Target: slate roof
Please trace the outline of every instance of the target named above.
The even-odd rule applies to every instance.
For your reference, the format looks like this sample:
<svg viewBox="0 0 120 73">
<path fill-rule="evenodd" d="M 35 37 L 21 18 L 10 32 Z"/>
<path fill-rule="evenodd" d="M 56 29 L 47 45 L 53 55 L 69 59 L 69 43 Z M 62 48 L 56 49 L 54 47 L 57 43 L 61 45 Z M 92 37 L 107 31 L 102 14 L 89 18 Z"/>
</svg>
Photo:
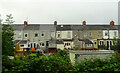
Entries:
<svg viewBox="0 0 120 73">
<path fill-rule="evenodd" d="M 16 43 L 14 44 L 16 44 L 21 40 L 16 40 L 12 42 Z"/>
<path fill-rule="evenodd" d="M 50 24 L 29 24 L 26 26 L 23 25 L 25 24 L 15 24 L 11 26 L 15 29 L 13 30 L 56 30 L 56 27 L 54 25 Z"/>
<path fill-rule="evenodd" d="M 57 25 L 56 28 L 56 30 L 71 30 L 71 28 L 72 30 L 71 25 Z"/>
<path fill-rule="evenodd" d="M 61 39 L 64 41 L 73 41 L 75 39 Z"/>
<path fill-rule="evenodd" d="M 64 44 L 62 40 L 58 40 L 57 39 L 56 44 Z"/>
<path fill-rule="evenodd" d="M 24 30 L 39 30 L 40 26 L 41 25 L 35 24 L 29 24 L 31 25 L 24 26 Z"/>
<path fill-rule="evenodd" d="M 18 24 L 13 24 L 15 25 L 11 25 L 14 29 L 15 30 L 23 30 L 24 29 L 24 25 Z"/>
<path fill-rule="evenodd" d="M 80 31 L 85 30 L 108 30 L 106 29 L 113 30 L 118 30 L 118 27 L 120 27 L 120 24 L 119 26 L 117 25 L 111 26 L 113 25 L 84 25 L 86 26 L 80 25 L 60 25 L 54 26 L 54 24 L 29 24 L 26 26 L 23 25 L 25 24 L 16 24 L 12 25 L 15 30 L 59 30 L 57 31 L 63 30 L 61 31 L 68 30 L 82 30 Z"/>
<path fill-rule="evenodd" d="M 90 40 L 86 39 L 77 39 L 80 41 L 84 41 L 86 45 L 87 44 L 93 44 Z"/>
<path fill-rule="evenodd" d="M 27 42 L 27 40 L 15 40 L 14 43 L 17 44 L 26 44 Z"/>
</svg>

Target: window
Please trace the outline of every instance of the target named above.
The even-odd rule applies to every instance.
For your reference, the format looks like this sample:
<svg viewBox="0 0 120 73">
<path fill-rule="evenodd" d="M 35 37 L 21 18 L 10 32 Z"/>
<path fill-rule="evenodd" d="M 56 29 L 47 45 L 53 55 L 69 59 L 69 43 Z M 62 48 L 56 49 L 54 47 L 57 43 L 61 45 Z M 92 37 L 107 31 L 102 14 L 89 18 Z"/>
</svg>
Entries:
<svg viewBox="0 0 120 73">
<path fill-rule="evenodd" d="M 88 47 L 91 47 L 93 45 L 91 44 L 87 44 Z"/>
<path fill-rule="evenodd" d="M 46 41 L 46 46 L 49 46 L 49 41 Z"/>
<path fill-rule="evenodd" d="M 19 38 L 21 38 L 22 32 L 19 32 L 18 37 Z"/>
<path fill-rule="evenodd" d="M 89 36 L 92 36 L 92 32 L 89 32 Z"/>
<path fill-rule="evenodd" d="M 100 36 L 103 34 L 100 32 L 97 34 Z"/>
<path fill-rule="evenodd" d="M 44 37 L 45 35 L 45 33 L 42 33 L 41 36 Z"/>
<path fill-rule="evenodd" d="M 30 47 L 30 44 L 28 44 L 28 47 Z"/>
<path fill-rule="evenodd" d="M 24 47 L 24 45 L 20 45 L 20 47 Z"/>
<path fill-rule="evenodd" d="M 34 48 L 36 48 L 36 43 L 34 43 Z"/>
<path fill-rule="evenodd" d="M 25 37 L 27 38 L 28 37 L 28 33 L 25 33 L 24 36 Z"/>
<path fill-rule="evenodd" d="M 108 36 L 108 34 L 109 33 L 105 32 L 105 36 Z"/>
<path fill-rule="evenodd" d="M 70 46 L 70 43 L 65 43 L 65 46 Z"/>
<path fill-rule="evenodd" d="M 35 33 L 35 37 L 38 37 L 38 33 Z"/>
<path fill-rule="evenodd" d="M 44 43 L 42 43 L 42 46 L 44 46 Z"/>
<path fill-rule="evenodd" d="M 110 46 L 112 46 L 112 41 L 110 41 Z"/>
<path fill-rule="evenodd" d="M 116 37 L 117 36 L 117 32 L 114 32 L 114 36 Z"/>
<path fill-rule="evenodd" d="M 67 34 L 67 38 L 71 38 L 71 33 L 69 31 Z"/>
<path fill-rule="evenodd" d="M 112 41 L 107 41 L 107 46 L 112 46 Z"/>
<path fill-rule="evenodd" d="M 31 49 L 33 47 L 31 42 Z"/>
<path fill-rule="evenodd" d="M 57 35 L 58 38 L 60 38 L 60 32 L 58 32 Z"/>
<path fill-rule="evenodd" d="M 87 32 L 83 32 L 84 37 L 87 37 Z"/>
<path fill-rule="evenodd" d="M 96 42 L 93 43 L 96 45 Z"/>
<path fill-rule="evenodd" d="M 104 45 L 104 41 L 100 41 L 100 45 Z"/>
<path fill-rule="evenodd" d="M 42 41 L 40 44 L 41 47 L 44 47 L 45 45 Z"/>
<path fill-rule="evenodd" d="M 55 32 L 51 32 L 51 37 L 54 38 L 55 36 Z"/>
</svg>

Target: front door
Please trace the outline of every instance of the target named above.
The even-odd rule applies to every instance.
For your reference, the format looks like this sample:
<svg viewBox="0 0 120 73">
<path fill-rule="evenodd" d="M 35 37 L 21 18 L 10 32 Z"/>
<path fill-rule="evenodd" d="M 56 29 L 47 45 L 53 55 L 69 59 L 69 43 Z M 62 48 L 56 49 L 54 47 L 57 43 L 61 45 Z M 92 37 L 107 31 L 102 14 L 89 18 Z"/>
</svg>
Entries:
<svg viewBox="0 0 120 73">
<path fill-rule="evenodd" d="M 112 42 L 113 41 L 107 41 L 107 49 L 110 50 L 111 50 Z"/>
</svg>

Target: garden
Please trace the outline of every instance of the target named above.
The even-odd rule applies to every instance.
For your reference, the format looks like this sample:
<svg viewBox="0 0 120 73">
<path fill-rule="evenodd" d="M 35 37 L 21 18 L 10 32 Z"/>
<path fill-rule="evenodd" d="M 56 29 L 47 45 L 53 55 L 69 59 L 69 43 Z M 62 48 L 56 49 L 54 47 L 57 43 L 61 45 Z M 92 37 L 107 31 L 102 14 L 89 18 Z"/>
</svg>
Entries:
<svg viewBox="0 0 120 73">
<path fill-rule="evenodd" d="M 97 59 L 99 58 L 93 59 L 85 60 L 80 63 L 75 63 L 77 64 L 72 65 L 70 61 L 69 56 L 68 57 L 66 51 L 62 51 L 62 50 L 58 52 L 59 53 L 48 55 L 50 56 L 43 56 L 45 55 L 41 56 L 37 57 L 38 56 L 34 57 L 24 57 L 20 56 L 22 57 L 17 57 L 13 59 L 10 59 L 5 56 L 3 56 L 3 66 L 2 68 L 3 72 L 1 73 L 34 73 L 34 72 L 36 73 L 51 72 L 55 73 L 60 72 L 66 72 L 64 73 L 71 72 L 91 72 L 104 71 L 108 72 L 113 71 L 118 71 L 116 72 L 120 71 L 120 58 L 119 56 L 114 54 L 110 59 Z"/>
</svg>

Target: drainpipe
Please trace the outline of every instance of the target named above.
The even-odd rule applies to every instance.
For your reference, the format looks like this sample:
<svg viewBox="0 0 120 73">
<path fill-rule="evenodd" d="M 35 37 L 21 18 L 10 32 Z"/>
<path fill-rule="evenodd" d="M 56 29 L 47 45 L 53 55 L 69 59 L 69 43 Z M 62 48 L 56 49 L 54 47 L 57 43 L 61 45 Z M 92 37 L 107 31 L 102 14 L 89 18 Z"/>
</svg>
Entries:
<svg viewBox="0 0 120 73">
<path fill-rule="evenodd" d="M 110 46 L 110 41 L 108 41 L 108 48 L 110 50 L 111 49 Z M 110 39 L 109 31 L 109 27 L 107 30 L 108 30 L 108 40 Z"/>
</svg>

